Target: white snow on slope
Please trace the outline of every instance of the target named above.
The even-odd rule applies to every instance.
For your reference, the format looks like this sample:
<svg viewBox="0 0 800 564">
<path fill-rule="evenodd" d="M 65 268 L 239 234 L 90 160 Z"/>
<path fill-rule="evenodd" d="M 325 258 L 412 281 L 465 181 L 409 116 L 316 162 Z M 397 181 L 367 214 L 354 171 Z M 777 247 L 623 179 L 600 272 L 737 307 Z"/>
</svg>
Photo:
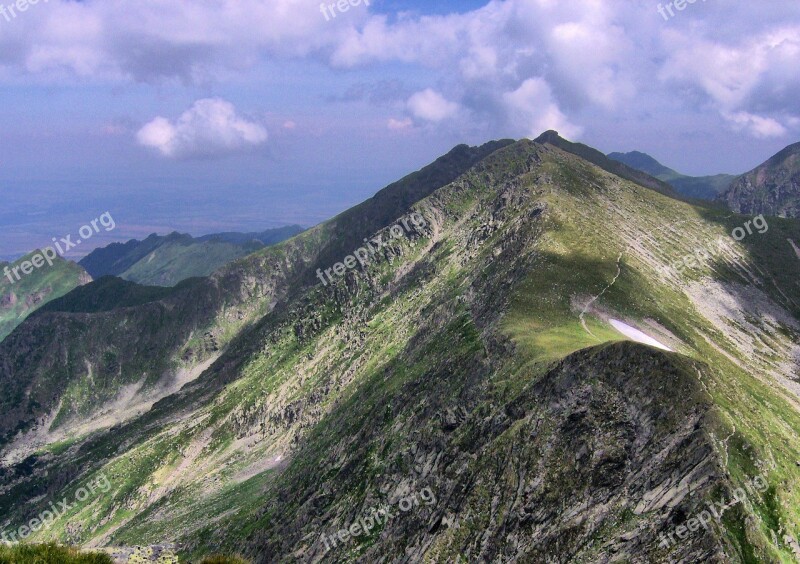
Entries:
<svg viewBox="0 0 800 564">
<path fill-rule="evenodd" d="M 621 333 L 633 341 L 652 346 L 667 351 L 673 352 L 671 349 L 644 333 L 620 321 L 613 319 L 609 319 L 611 325 Z"/>
</svg>

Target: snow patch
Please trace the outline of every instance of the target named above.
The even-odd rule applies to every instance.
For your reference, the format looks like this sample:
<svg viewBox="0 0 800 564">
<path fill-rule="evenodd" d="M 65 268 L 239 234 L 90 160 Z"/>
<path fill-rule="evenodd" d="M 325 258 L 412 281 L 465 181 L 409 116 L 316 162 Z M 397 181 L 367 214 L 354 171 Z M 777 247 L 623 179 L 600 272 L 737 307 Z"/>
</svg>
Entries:
<svg viewBox="0 0 800 564">
<path fill-rule="evenodd" d="M 643 332 L 620 321 L 613 319 L 609 319 L 610 323 L 614 328 L 627 337 L 636 342 L 652 346 L 666 351 L 673 352 L 671 349 Z"/>
</svg>

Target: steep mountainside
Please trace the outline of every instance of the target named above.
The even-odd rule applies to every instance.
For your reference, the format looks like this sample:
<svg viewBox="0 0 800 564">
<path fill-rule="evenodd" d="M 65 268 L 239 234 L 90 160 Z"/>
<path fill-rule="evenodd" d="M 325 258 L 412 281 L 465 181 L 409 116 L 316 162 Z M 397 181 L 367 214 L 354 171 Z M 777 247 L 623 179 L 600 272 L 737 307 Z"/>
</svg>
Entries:
<svg viewBox="0 0 800 564">
<path fill-rule="evenodd" d="M 35 436 L 69 432 L 68 420 L 91 426 L 110 426 L 149 405 L 198 375 L 245 328 L 284 300 L 298 282 L 315 280 L 314 269 L 331 265 L 329 257 L 343 257 L 397 213 L 406 212 L 413 203 L 450 182 L 498 148 L 511 142 L 491 142 L 477 149 L 461 145 L 427 167 L 382 190 L 370 200 L 296 238 L 234 262 L 209 278 L 188 280 L 161 296 L 135 307 L 97 308 L 87 296 L 95 290 L 103 295 L 102 303 L 113 304 L 115 297 L 105 293 L 109 286 L 103 279 L 92 284 L 83 292 L 71 294 L 59 303 L 60 310 L 48 310 L 32 319 L 0 346 L 0 379 L 7 393 L 0 395 L 0 448 L 17 431 L 28 430 Z M 30 355 L 30 349 L 42 347 L 46 354 Z M 31 445 L 49 439 L 31 438 Z M 33 451 L 25 440 L 24 452 Z"/>
<path fill-rule="evenodd" d="M 787 147 L 758 167 L 737 179 L 721 197 L 736 213 L 763 214 L 785 217 L 800 218 L 800 142 Z"/>
<path fill-rule="evenodd" d="M 618 152 L 607 154 L 608 158 L 625 164 L 630 167 L 648 174 L 671 185 L 679 193 L 690 198 L 709 200 L 716 200 L 721 193 L 725 192 L 731 184 L 738 177 L 734 175 L 722 174 L 699 177 L 693 177 L 685 175 L 665 166 L 649 155 L 636 151 L 625 153 Z"/>
<path fill-rule="evenodd" d="M 672 197 L 679 198 L 679 194 L 668 184 L 629 166 L 609 158 L 601 152 L 584 144 L 571 142 L 559 136 L 558 132 L 549 130 L 538 137 L 535 142 L 543 144 L 549 144 L 582 158 L 606 171 L 618 176 Z"/>
<path fill-rule="evenodd" d="M 18 269 L 19 281 L 14 274 L 13 270 L 40 253 L 36 251 L 27 255 L 12 263 L 0 262 L 0 342 L 29 315 L 50 301 L 60 297 L 79 286 L 90 282 L 91 278 L 81 267 L 70 261 L 57 257 L 53 261 L 52 266 L 44 262 L 41 268 L 34 268 L 26 275 Z M 7 267 L 11 273 L 11 279 L 5 275 Z"/>
<path fill-rule="evenodd" d="M 74 499 L 79 488 L 107 477 L 108 489 L 59 516 L 33 539 L 60 538 L 95 546 L 177 543 L 187 557 L 221 551 L 245 553 L 257 562 L 372 561 L 658 562 L 675 561 L 789 562 L 796 551 L 800 502 L 800 396 L 800 287 L 787 237 L 800 242 L 800 224 L 778 218 L 739 241 L 728 235 L 750 219 L 688 204 L 616 175 L 564 149 L 554 142 L 503 142 L 472 149 L 463 146 L 355 208 L 293 239 L 239 260 L 206 280 L 191 280 L 138 306 L 132 289 L 127 308 L 109 309 L 113 302 L 91 297 L 100 280 L 27 320 L 0 348 L 0 381 L 13 393 L 0 407 L 4 440 L 0 478 L 0 527 L 18 527 L 54 499 Z M 367 243 L 377 249 L 366 262 L 323 284 L 315 277 Z M 710 503 L 728 500 L 757 478 L 765 483 L 701 528 L 694 526 Z M 675 353 L 621 340 L 620 321 L 651 335 Z M 615 169 L 662 190 L 657 180 Z"/>
<path fill-rule="evenodd" d="M 274 245 L 301 232 L 302 228 L 298 226 L 290 226 L 257 233 L 223 233 L 194 238 L 187 234 L 172 233 L 166 236 L 151 235 L 143 241 L 133 240 L 123 243 L 114 243 L 106 247 L 95 250 L 79 262 L 95 279 L 109 275 L 146 285 L 172 286 L 187 278 L 207 276 L 225 264 L 267 246 Z"/>
</svg>

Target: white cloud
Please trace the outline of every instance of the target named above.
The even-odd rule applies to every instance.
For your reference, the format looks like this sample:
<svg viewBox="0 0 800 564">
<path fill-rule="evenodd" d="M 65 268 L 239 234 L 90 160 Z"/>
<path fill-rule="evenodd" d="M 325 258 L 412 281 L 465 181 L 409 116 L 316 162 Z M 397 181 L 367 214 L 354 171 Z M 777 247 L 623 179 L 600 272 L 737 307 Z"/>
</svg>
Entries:
<svg viewBox="0 0 800 564">
<path fill-rule="evenodd" d="M 676 84 L 693 88 L 708 99 L 725 120 L 759 138 L 778 137 L 785 135 L 788 131 L 779 119 L 790 125 L 794 114 L 800 115 L 800 30 L 800 26 L 785 27 L 750 36 L 735 43 L 693 36 L 685 32 L 671 31 L 663 34 L 670 53 L 661 70 L 660 77 L 667 85 Z"/>
<path fill-rule="evenodd" d="M 517 123 L 522 129 L 521 133 L 533 139 L 546 130 L 556 130 L 564 137 L 575 139 L 579 137 L 582 132 L 581 128 L 571 123 L 554 102 L 550 88 L 542 78 L 532 78 L 527 80 L 517 89 L 504 95 L 504 100 L 510 113 L 511 123 Z"/>
<path fill-rule="evenodd" d="M 411 119 L 407 118 L 400 120 L 394 118 L 390 118 L 387 123 L 388 129 L 394 131 L 404 131 L 409 129 L 413 127 L 413 123 Z"/>
<path fill-rule="evenodd" d="M 268 136 L 265 128 L 257 123 L 248 121 L 238 116 L 233 105 L 225 100 L 216 98 L 199 100 L 174 122 L 164 117 L 157 117 L 140 129 L 137 134 L 137 139 L 140 144 L 158 150 L 163 156 L 173 158 L 214 157 L 233 153 L 265 142 Z"/>
<path fill-rule="evenodd" d="M 459 109 L 458 104 L 449 101 L 440 94 L 429 88 L 412 95 L 407 102 L 407 107 L 414 117 L 431 122 L 439 122 L 455 116 Z"/>
<path fill-rule="evenodd" d="M 787 128 L 774 119 L 763 117 L 745 112 L 736 112 L 734 113 L 725 113 L 722 115 L 738 129 L 746 129 L 754 136 L 760 138 L 783 137 L 787 132 Z"/>
<path fill-rule="evenodd" d="M 51 0 L 0 28 L 0 81 L 27 76 L 59 81 L 159 83 L 166 80 L 191 84 L 223 80 L 234 73 L 245 74 L 266 59 L 314 60 L 341 70 L 358 70 L 377 63 L 401 63 L 425 67 L 437 74 L 436 87 L 448 93 L 449 100 L 430 88 L 408 98 L 405 110 L 417 120 L 440 122 L 458 115 L 470 115 L 469 133 L 481 127 L 487 136 L 505 135 L 516 127 L 508 112 L 524 118 L 526 129 L 541 123 L 562 123 L 565 128 L 615 126 L 621 118 L 658 113 L 690 114 L 714 109 L 717 125 L 735 124 L 754 135 L 774 135 L 800 114 L 800 2 L 695 3 L 665 23 L 653 5 L 621 0 L 490 0 L 483 8 L 460 14 L 418 16 L 405 12 L 389 18 L 364 5 L 327 22 L 313 0 L 109 0 L 86 2 Z M 156 123 L 147 134 L 157 138 L 171 134 L 165 123 Z M 543 99 L 546 105 L 539 109 L 527 99 Z"/>
</svg>

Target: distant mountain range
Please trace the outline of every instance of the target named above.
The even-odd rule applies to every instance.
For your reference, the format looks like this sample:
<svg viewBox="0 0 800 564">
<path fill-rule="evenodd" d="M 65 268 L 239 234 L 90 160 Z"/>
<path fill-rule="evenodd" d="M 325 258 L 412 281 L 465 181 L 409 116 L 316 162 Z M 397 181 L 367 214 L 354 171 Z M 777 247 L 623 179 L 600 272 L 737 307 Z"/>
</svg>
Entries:
<svg viewBox="0 0 800 564">
<path fill-rule="evenodd" d="M 92 278 L 79 265 L 59 257 L 53 258 L 53 265 L 35 269 L 30 274 L 22 275 L 18 281 L 12 276 L 11 281 L 2 274 L 6 267 L 12 268 L 17 267 L 39 254 L 37 250 L 11 263 L 0 261 L 0 342 L 32 313 L 49 302 L 66 294 L 81 285 L 91 282 Z"/>
<path fill-rule="evenodd" d="M 682 195 L 691 198 L 722 202 L 737 213 L 757 215 L 761 214 L 784 217 L 800 218 L 800 142 L 787 147 L 753 170 L 740 176 L 726 174 L 698 177 L 687 176 L 665 166 L 649 155 L 636 151 L 625 153 L 614 152 L 609 154 L 609 158 L 666 182 Z"/>
<path fill-rule="evenodd" d="M 163 288 L 147 288 L 147 286 L 169 287 L 189 278 L 207 276 L 225 264 L 271 245 L 281 242 L 303 231 L 302 227 L 294 225 L 253 233 L 239 233 L 231 232 L 208 235 L 194 238 L 187 234 L 174 233 L 164 236 L 153 234 L 143 241 L 133 240 L 96 249 L 77 264 L 58 257 L 52 266 L 46 265 L 12 283 L 5 277 L 0 278 L 0 342 L 30 315 L 50 302 L 63 296 L 80 286 L 95 280 L 105 279 L 96 285 L 93 295 L 87 297 L 82 307 L 111 307 L 118 307 L 166 295 Z M 6 266 L 12 267 L 20 265 L 34 256 L 35 252 L 12 262 L 0 262 L 0 277 Z M 75 293 L 71 299 L 80 301 L 81 293 Z M 111 275 L 130 281 L 112 280 Z"/>
<path fill-rule="evenodd" d="M 173 286 L 186 278 L 207 276 L 224 264 L 268 246 L 281 242 L 303 231 L 300 226 L 295 225 L 253 233 L 220 233 L 195 238 L 189 235 L 176 232 L 163 236 L 153 234 L 142 241 L 132 240 L 125 243 L 115 243 L 94 251 L 78 262 L 94 279 L 110 275 L 141 284 L 156 286 Z"/>
<path fill-rule="evenodd" d="M 241 553 L 253 562 L 788 562 L 797 557 L 800 516 L 800 290 L 792 241 L 800 241 L 800 220 L 769 218 L 769 229 L 734 238 L 732 232 L 754 222 L 710 202 L 689 201 L 666 182 L 549 131 L 536 140 L 500 140 L 477 147 L 460 146 L 359 205 L 286 241 L 225 264 L 205 278 L 189 278 L 169 288 L 151 288 L 108 276 L 76 289 L 33 314 L 0 344 L 0 530 L 18 531 L 57 500 L 75 500 L 78 489 L 107 477 L 111 488 L 53 518 L 52 526 L 33 531 L 28 541 L 58 540 L 88 546 L 175 545 L 190 562 L 212 553 Z M 169 243 L 126 246 L 93 261 L 124 271 L 180 253 L 181 236 L 168 236 Z M 372 251 L 367 263 L 346 268 L 329 284 L 320 284 L 314 272 L 340 263 L 365 244 Z M 426 221 L 400 230 L 399 221 L 416 213 Z M 392 515 L 377 524 L 376 507 Z M 747 488 L 757 477 L 765 488 Z"/>
<path fill-rule="evenodd" d="M 693 177 L 685 175 L 663 165 L 654 158 L 645 153 L 635 151 L 626 153 L 615 152 L 608 154 L 608 158 L 625 164 L 630 167 L 648 174 L 667 183 L 685 197 L 708 200 L 714 200 L 724 193 L 737 177 L 735 175 L 721 174 L 711 176 Z"/>
</svg>

